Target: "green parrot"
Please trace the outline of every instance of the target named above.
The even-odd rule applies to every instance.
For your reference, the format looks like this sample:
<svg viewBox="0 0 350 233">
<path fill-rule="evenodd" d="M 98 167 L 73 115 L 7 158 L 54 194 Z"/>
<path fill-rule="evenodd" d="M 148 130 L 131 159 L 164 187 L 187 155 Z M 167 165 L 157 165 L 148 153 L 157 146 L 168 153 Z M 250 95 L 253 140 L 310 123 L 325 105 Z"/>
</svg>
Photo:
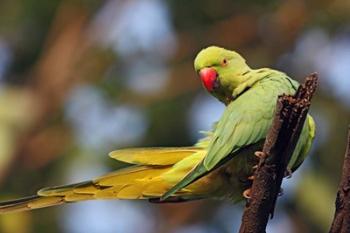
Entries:
<svg viewBox="0 0 350 233">
<path fill-rule="evenodd" d="M 110 153 L 111 158 L 130 164 L 130 166 L 107 174 L 89 181 L 69 185 L 46 188 L 39 190 L 36 195 L 15 200 L 0 203 L 0 213 L 29 210 L 79 201 L 99 199 L 143 199 L 158 203 L 191 201 L 205 198 L 226 199 L 235 202 L 244 199 L 242 193 L 251 186 L 250 177 L 258 160 L 254 152 L 261 150 L 268 130 L 272 123 L 277 97 L 282 94 L 295 94 L 299 84 L 283 73 L 273 69 L 251 69 L 238 53 L 218 47 L 212 46 L 202 50 L 195 59 L 194 65 L 204 87 L 215 97 L 226 105 L 226 109 L 220 119 L 206 135 L 193 146 L 188 147 L 150 148 L 136 148 L 116 150 Z M 299 140 L 293 155 L 288 165 L 288 169 L 293 172 L 301 165 L 309 151 L 315 135 L 315 123 L 310 115 L 306 120 Z"/>
</svg>

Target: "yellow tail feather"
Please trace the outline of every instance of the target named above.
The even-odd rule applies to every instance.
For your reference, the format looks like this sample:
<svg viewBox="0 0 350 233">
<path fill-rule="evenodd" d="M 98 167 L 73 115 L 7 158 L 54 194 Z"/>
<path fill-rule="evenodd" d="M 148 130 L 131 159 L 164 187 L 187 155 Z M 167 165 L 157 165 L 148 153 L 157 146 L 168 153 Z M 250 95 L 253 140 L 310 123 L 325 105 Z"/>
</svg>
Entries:
<svg viewBox="0 0 350 233">
<path fill-rule="evenodd" d="M 159 166 L 168 165 L 172 165 L 185 158 L 204 149 L 197 147 L 163 147 L 165 148 L 159 147 L 160 148 L 154 147 L 156 148 L 141 148 L 123 149 L 110 152 L 109 155 L 112 158 L 124 162 L 137 165 L 161 165 Z"/>
<path fill-rule="evenodd" d="M 64 203 L 64 201 L 62 197 L 43 197 L 36 195 L 37 196 L 28 197 L 11 201 L 5 202 L 0 203 L 0 213 L 6 213 L 23 211 L 36 209 L 41 208 L 58 205 Z"/>
<path fill-rule="evenodd" d="M 156 199 L 160 197 L 177 182 L 198 163 L 198 152 L 203 150 L 199 148 L 187 147 L 185 148 L 171 148 L 129 149 L 112 152 L 111 157 L 125 162 L 137 164 L 137 165 L 126 168 L 107 174 L 92 181 L 88 181 L 69 185 L 46 188 L 39 190 L 36 196 L 29 197 L 12 201 L 0 203 L 0 213 L 29 210 L 41 208 L 71 202 L 96 199 Z M 200 191 L 196 189 L 187 188 L 181 192 L 181 200 L 199 198 Z M 169 172 L 174 175 L 172 179 L 167 179 Z M 173 165 L 179 162 L 184 164 L 174 166 Z M 199 187 L 198 185 L 193 187 Z"/>
</svg>

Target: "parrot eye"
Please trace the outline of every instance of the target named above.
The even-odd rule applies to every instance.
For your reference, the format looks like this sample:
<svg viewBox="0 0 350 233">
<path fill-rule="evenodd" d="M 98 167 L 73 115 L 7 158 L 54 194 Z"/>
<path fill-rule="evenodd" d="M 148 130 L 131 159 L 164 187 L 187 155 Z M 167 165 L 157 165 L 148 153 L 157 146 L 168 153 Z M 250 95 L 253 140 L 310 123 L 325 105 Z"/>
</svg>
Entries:
<svg viewBox="0 0 350 233">
<path fill-rule="evenodd" d="M 223 59 L 221 63 L 221 67 L 222 65 L 223 67 L 227 65 L 228 63 L 227 59 Z"/>
</svg>

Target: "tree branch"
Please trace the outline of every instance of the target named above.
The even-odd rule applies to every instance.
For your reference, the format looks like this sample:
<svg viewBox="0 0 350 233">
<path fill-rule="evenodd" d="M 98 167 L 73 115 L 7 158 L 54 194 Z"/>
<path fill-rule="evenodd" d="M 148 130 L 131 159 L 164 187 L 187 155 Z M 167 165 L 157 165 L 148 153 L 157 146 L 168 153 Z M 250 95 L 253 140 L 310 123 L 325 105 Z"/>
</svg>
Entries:
<svg viewBox="0 0 350 233">
<path fill-rule="evenodd" d="M 336 208 L 334 219 L 329 233 L 346 233 L 350 232 L 350 127 L 349 125 L 348 136 L 347 147 L 344 162 L 342 176 L 335 204 Z"/>
<path fill-rule="evenodd" d="M 263 149 L 263 155 L 259 162 L 258 167 L 254 174 L 255 178 L 251 190 L 251 198 L 247 203 L 243 214 L 241 227 L 239 233 L 264 233 L 266 228 L 269 217 L 273 218 L 274 211 L 277 198 L 280 191 L 281 184 L 289 161 L 292 155 L 299 138 L 303 126 L 307 115 L 312 97 L 316 89 L 318 79 L 317 74 L 312 74 L 306 78 L 305 83 L 300 86 L 297 92 L 294 96 L 287 95 L 283 95 L 278 98 L 275 116 L 271 127 L 267 135 Z"/>
</svg>

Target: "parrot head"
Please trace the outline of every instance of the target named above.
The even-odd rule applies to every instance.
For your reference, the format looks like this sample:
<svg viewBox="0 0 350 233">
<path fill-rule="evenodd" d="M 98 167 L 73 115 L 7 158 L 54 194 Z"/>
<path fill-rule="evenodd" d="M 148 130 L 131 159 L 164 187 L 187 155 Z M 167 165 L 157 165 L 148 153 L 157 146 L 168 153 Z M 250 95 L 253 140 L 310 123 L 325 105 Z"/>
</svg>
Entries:
<svg viewBox="0 0 350 233">
<path fill-rule="evenodd" d="M 250 71 L 249 67 L 246 63 L 244 58 L 237 53 L 226 49 L 214 46 L 209 47 L 204 49 L 199 52 L 195 59 L 194 64 L 195 69 L 199 76 L 203 85 L 207 91 L 226 104 L 228 104 L 232 99 L 232 94 L 235 88 L 240 84 L 245 81 L 244 74 Z"/>
</svg>

